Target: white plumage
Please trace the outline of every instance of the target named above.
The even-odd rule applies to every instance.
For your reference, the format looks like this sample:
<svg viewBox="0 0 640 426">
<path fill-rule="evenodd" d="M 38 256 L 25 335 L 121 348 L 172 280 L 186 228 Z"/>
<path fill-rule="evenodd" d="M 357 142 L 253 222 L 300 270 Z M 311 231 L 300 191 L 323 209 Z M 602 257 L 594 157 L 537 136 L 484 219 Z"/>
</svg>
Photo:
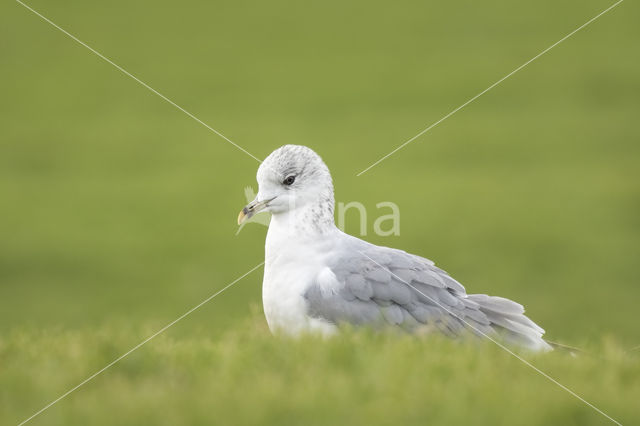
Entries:
<svg viewBox="0 0 640 426">
<path fill-rule="evenodd" d="M 333 186 L 328 168 L 317 154 L 307 147 L 286 145 L 273 152 L 260 166 L 257 175 L 259 189 L 256 199 L 240 212 L 239 223 L 263 210 L 271 212 L 272 216 L 266 240 L 263 303 L 267 321 L 272 331 L 296 334 L 312 331 L 328 334 L 336 332 L 340 323 L 377 327 L 392 327 L 410 332 L 437 331 L 453 337 L 469 334 L 484 335 L 499 335 L 509 342 L 534 350 L 547 350 L 551 347 L 541 338 L 545 331 L 525 316 L 523 306 L 510 300 L 481 294 L 467 295 L 464 287 L 429 260 L 403 251 L 374 245 L 344 233 L 335 226 Z"/>
</svg>

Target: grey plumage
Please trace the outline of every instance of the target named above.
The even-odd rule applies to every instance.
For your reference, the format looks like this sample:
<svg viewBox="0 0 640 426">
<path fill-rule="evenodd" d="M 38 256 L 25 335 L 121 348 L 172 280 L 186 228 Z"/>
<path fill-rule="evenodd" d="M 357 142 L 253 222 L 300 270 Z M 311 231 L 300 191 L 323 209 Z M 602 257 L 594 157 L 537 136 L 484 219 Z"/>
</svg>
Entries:
<svg viewBox="0 0 640 426">
<path fill-rule="evenodd" d="M 339 283 L 336 290 L 326 291 L 320 283 L 309 287 L 304 296 L 307 302 L 309 315 L 336 324 L 347 323 L 380 327 L 397 327 L 410 332 L 418 332 L 422 330 L 436 330 L 453 337 L 469 334 L 501 335 L 510 342 L 534 349 L 544 348 L 546 344 L 541 338 L 545 331 L 524 315 L 523 306 L 506 298 L 477 294 L 467 295 L 464 287 L 431 261 L 396 249 L 376 246 L 346 235 L 348 239 L 343 241 L 343 247 L 334 251 L 326 263 Z"/>
</svg>

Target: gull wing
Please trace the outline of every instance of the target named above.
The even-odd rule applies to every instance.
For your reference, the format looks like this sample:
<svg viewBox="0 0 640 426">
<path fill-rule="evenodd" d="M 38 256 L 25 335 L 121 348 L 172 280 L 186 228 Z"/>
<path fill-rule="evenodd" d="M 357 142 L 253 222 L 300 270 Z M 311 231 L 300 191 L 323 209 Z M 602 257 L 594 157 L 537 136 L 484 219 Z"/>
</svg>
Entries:
<svg viewBox="0 0 640 426">
<path fill-rule="evenodd" d="M 309 316 L 319 318 L 336 324 L 345 323 L 378 327 L 389 326 L 401 328 L 410 332 L 437 330 L 449 336 L 460 336 L 466 329 L 480 335 L 490 335 L 499 331 L 517 343 L 536 348 L 546 346 L 541 337 L 544 331 L 523 314 L 525 309 L 519 304 L 507 299 L 480 294 L 468 295 L 461 284 L 429 260 L 400 250 L 372 245 L 350 236 L 327 262 L 327 267 L 321 272 L 305 294 Z"/>
</svg>

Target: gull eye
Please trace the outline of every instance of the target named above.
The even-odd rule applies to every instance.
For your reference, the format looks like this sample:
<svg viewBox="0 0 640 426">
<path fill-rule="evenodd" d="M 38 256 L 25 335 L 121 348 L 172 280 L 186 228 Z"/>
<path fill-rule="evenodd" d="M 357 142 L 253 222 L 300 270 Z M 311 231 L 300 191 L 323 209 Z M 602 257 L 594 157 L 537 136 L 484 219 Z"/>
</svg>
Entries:
<svg viewBox="0 0 640 426">
<path fill-rule="evenodd" d="M 295 176 L 291 175 L 287 177 L 286 177 L 282 183 L 287 186 L 289 186 L 293 184 L 295 180 Z"/>
</svg>

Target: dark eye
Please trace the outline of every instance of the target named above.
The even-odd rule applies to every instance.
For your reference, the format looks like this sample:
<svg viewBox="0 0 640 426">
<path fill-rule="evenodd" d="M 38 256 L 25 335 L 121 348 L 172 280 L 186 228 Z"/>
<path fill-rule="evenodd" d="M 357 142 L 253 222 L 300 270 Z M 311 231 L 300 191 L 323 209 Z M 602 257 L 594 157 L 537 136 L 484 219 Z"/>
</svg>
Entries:
<svg viewBox="0 0 640 426">
<path fill-rule="evenodd" d="M 291 175 L 291 176 L 286 177 L 282 183 L 285 185 L 289 186 L 293 184 L 295 180 L 295 176 Z"/>
</svg>

